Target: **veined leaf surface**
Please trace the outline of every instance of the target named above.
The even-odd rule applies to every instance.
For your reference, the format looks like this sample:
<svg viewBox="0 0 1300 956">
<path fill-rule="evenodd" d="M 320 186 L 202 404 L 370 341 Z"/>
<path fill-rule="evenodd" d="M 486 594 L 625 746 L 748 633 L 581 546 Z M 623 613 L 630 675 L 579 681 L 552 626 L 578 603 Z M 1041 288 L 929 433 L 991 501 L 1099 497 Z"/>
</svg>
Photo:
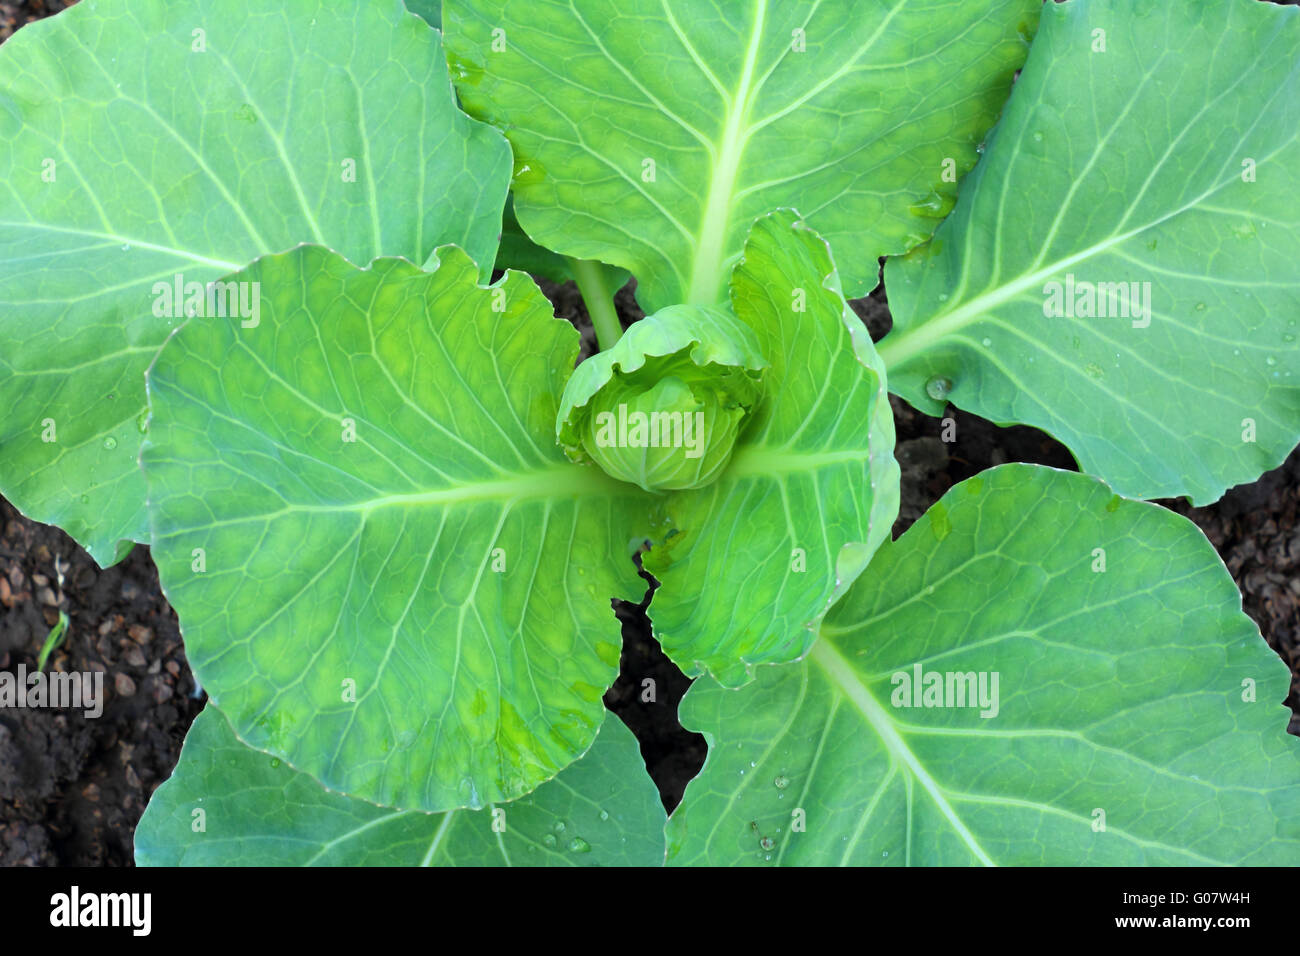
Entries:
<svg viewBox="0 0 1300 956">
<path fill-rule="evenodd" d="M 765 395 L 738 439 L 733 457 L 722 477 L 706 487 L 672 494 L 663 501 L 655 546 L 644 558 L 645 567 L 661 581 L 649 611 L 665 652 L 687 671 L 707 669 L 728 684 L 742 683 L 754 663 L 793 660 L 806 652 L 828 607 L 853 581 L 890 530 L 899 508 L 899 468 L 894 456 L 894 425 L 881 364 L 863 325 L 845 301 L 827 243 L 787 210 L 758 219 L 731 282 L 732 310 L 751 328 L 769 365 L 762 380 Z"/>
<path fill-rule="evenodd" d="M 664 812 L 657 791 L 646 772 L 635 737 L 618 718 L 608 714 L 590 751 L 555 778 L 519 800 L 480 811 L 460 810 L 439 814 L 384 808 L 322 789 L 313 778 L 241 743 L 220 711 L 210 706 L 194 721 L 175 772 L 154 794 L 135 834 L 136 863 L 146 866 L 655 866 L 664 861 Z"/>
<path fill-rule="evenodd" d="M 1034 424 L 1064 441 L 1084 468 L 1131 497 L 1189 496 L 1201 504 L 1281 463 L 1300 438 L 1300 194 L 1300 9 L 1244 0 L 1183 3 L 1123 0 L 1079 0 L 1044 6 L 1044 23 L 982 162 L 963 182 L 958 207 L 928 245 L 885 266 L 894 329 L 879 345 L 894 390 L 922 410 L 938 415 L 947 400 L 997 422 Z"/>
<path fill-rule="evenodd" d="M 1297 864 L 1300 860 L 1300 742 L 1286 734 L 1288 671 L 1241 610 L 1240 594 L 1208 541 L 1190 521 L 1153 505 L 1121 499 L 1093 478 L 1035 466 L 1006 465 L 957 485 L 897 541 L 882 547 L 869 569 L 831 612 L 809 657 L 801 664 L 759 668 L 756 681 L 736 692 L 698 681 L 684 699 L 682 723 L 709 736 L 709 759 L 669 822 L 669 861 L 676 864 L 1021 865 Z M 963 704 L 947 675 L 972 674 L 991 706 Z M 931 708 L 910 692 L 919 666 L 923 691 L 938 674 L 945 692 Z"/>
<path fill-rule="evenodd" d="M 145 417 L 144 370 L 181 317 L 182 304 L 161 299 L 154 285 L 208 284 L 260 255 L 311 242 L 327 245 L 357 263 L 385 254 L 422 263 L 438 244 L 459 243 L 488 271 L 493 261 L 510 167 L 509 148 L 497 132 L 458 112 L 438 35 L 393 2 L 343 3 L 297 0 L 259 6 L 231 0 L 91 0 L 23 29 L 0 49 L 0 432 L 0 491 L 30 517 L 62 526 L 102 564 L 111 563 L 131 540 L 147 540 L 144 484 L 136 461 Z"/>
<path fill-rule="evenodd" d="M 516 151 L 516 210 L 527 233 L 556 252 L 620 265 L 638 278 L 638 299 L 648 313 L 674 304 L 724 304 L 729 274 L 755 218 L 779 207 L 798 207 L 837 250 L 847 295 L 864 295 L 878 284 L 877 257 L 905 251 L 927 238 L 953 202 L 957 173 L 973 166 L 978 145 L 998 115 L 1039 15 L 1040 0 L 823 0 L 814 4 L 753 0 L 722 5 L 703 0 L 446 0 L 444 25 L 452 73 L 466 110 L 503 128 Z"/>
<path fill-rule="evenodd" d="M 263 289 L 262 318 L 256 329 L 214 319 L 192 319 L 171 338 L 148 373 L 151 431 L 142 451 L 161 581 L 181 619 L 190 663 L 241 739 L 318 778 L 326 787 L 389 806 L 438 811 L 516 798 L 549 779 L 587 749 L 605 712 L 600 698 L 617 671 L 620 651 L 610 597 L 637 597 L 644 589 L 627 554 L 642 493 L 566 460 L 553 439 L 557 400 L 577 356 L 578 338 L 526 276 L 511 272 L 493 288 L 476 287 L 477 266 L 457 248 L 444 249 L 432 275 L 397 259 L 381 259 L 361 271 L 327 250 L 311 246 L 259 260 L 234 278 Z"/>
<path fill-rule="evenodd" d="M 572 260 L 537 244 L 524 232 L 516 217 L 513 207 L 513 197 L 508 196 L 504 212 L 501 237 L 496 263 L 498 270 L 515 269 L 559 283 L 575 280 L 574 264 Z M 604 284 L 611 296 L 627 284 L 630 274 L 625 270 L 599 264 Z"/>
</svg>

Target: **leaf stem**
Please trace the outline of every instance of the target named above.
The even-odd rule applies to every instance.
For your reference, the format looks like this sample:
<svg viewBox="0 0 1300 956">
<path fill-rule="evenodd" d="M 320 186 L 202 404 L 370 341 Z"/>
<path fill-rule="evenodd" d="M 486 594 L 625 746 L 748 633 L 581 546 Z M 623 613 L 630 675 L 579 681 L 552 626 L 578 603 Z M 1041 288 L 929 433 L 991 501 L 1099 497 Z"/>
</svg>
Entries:
<svg viewBox="0 0 1300 956">
<path fill-rule="evenodd" d="M 587 310 L 592 320 L 600 350 L 608 350 L 621 338 L 622 329 L 613 300 L 613 293 L 608 286 L 605 267 L 598 261 L 567 257 Z"/>
</svg>

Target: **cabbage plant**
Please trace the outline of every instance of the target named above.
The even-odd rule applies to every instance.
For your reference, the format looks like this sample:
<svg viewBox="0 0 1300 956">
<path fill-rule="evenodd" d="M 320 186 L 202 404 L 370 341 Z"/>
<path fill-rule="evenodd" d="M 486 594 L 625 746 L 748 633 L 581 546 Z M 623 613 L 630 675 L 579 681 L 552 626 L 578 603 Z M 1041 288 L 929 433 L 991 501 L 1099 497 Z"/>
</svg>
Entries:
<svg viewBox="0 0 1300 956">
<path fill-rule="evenodd" d="M 1286 735 L 1288 670 L 1264 644 L 1222 562 L 1194 524 L 1143 499 L 1182 496 L 1203 504 L 1280 463 L 1300 439 L 1300 198 L 1300 13 L 1256 0 L 910 0 L 718 3 L 704 0 L 486 0 L 236 3 L 231 0 L 85 0 L 0 47 L 0 490 L 30 517 L 60 525 L 104 565 L 147 542 L 208 702 L 135 837 L 140 864 L 713 865 L 1267 864 L 1300 862 L 1300 743 Z M 621 659 L 611 598 L 639 599 L 638 562 L 658 582 L 648 612 L 664 652 L 693 678 L 681 719 L 708 739 L 708 762 L 667 820 L 631 735 L 601 704 Z M 1042 427 L 1073 450 L 1082 473 L 1009 463 L 960 483 L 895 541 L 900 492 L 888 391 L 937 416 L 951 403 L 995 420 Z M 554 311 L 530 275 L 577 282 L 600 348 L 579 365 L 579 333 Z M 848 304 L 884 282 L 895 325 L 877 345 Z M 623 329 L 611 296 L 632 275 L 646 317 Z"/>
</svg>

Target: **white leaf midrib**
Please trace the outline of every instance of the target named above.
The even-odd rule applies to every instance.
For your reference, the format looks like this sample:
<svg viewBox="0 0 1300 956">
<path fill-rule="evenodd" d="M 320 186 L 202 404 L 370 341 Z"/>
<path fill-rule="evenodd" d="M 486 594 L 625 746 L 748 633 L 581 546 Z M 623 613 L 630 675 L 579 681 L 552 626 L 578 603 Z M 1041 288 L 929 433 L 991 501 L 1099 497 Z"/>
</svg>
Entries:
<svg viewBox="0 0 1300 956">
<path fill-rule="evenodd" d="M 693 262 L 691 279 L 686 301 L 692 303 L 715 304 L 725 275 L 723 265 L 736 191 L 736 182 L 750 132 L 748 124 L 757 58 L 767 14 L 767 0 L 756 0 L 750 34 L 739 84 L 729 107 L 716 161 L 713 166 Z"/>
<path fill-rule="evenodd" d="M 889 716 L 875 699 L 849 663 L 827 639 L 821 639 L 815 643 L 808 657 L 818 664 L 833 684 L 854 706 L 877 734 L 893 760 L 905 767 L 931 798 L 935 805 L 976 859 L 986 866 L 997 865 L 984 849 L 948 800 L 945 791 L 929 773 L 916 755 L 907 745 Z"/>
</svg>

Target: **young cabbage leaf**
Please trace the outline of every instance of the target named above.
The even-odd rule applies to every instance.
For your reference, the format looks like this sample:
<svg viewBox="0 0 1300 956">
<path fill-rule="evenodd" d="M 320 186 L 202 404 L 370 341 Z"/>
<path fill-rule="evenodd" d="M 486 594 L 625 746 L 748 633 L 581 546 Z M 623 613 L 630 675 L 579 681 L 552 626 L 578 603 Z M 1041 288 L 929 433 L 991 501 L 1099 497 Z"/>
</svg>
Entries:
<svg viewBox="0 0 1300 956">
<path fill-rule="evenodd" d="M 704 306 L 674 306 L 634 324 L 611 349 L 596 354 L 579 366 L 565 387 L 557 420 L 557 439 L 574 461 L 594 461 L 612 476 L 652 492 L 706 487 L 723 472 L 746 420 L 762 399 L 761 372 L 767 366 L 754 333 L 726 309 Z"/>
<path fill-rule="evenodd" d="M 456 242 L 487 270 L 493 262 L 510 171 L 509 148 L 498 132 L 458 112 L 438 34 L 394 3 L 287 0 L 265 9 L 232 0 L 96 0 L 24 28 L 0 48 L 0 342 L 0 491 L 31 518 L 60 525 L 104 565 L 120 557 L 131 540 L 147 540 L 144 484 L 137 463 L 145 410 L 144 370 L 191 305 L 254 322 L 254 297 L 203 296 L 202 288 L 262 254 L 286 250 L 305 241 L 327 245 L 355 262 L 397 254 L 422 264 L 437 245 Z"/>
<path fill-rule="evenodd" d="M 655 866 L 664 859 L 664 809 L 645 769 L 636 739 L 617 717 L 607 714 L 590 751 L 555 778 L 527 796 L 503 806 L 435 814 L 381 807 L 325 790 L 309 776 L 239 742 L 222 712 L 210 705 L 195 719 L 173 775 L 154 793 L 135 834 L 135 859 L 140 866 Z"/>
<path fill-rule="evenodd" d="M 894 456 L 894 429 L 883 369 L 863 325 L 844 300 L 828 245 L 792 212 L 784 211 L 758 219 L 731 280 L 732 310 L 750 328 L 769 367 L 764 372 L 762 397 L 736 444 L 731 462 L 715 483 L 669 495 L 660 501 L 653 547 L 643 562 L 661 583 L 649 611 L 664 652 L 690 673 L 706 669 L 728 684 L 744 683 L 753 663 L 794 660 L 812 644 L 820 617 L 859 573 L 888 533 L 898 512 L 900 471 Z"/>
<path fill-rule="evenodd" d="M 235 321 L 191 320 L 170 339 L 149 371 L 150 429 L 143 451 L 159 576 L 182 621 L 190 664 L 242 740 L 312 775 L 329 788 L 387 806 L 434 811 L 486 805 L 526 794 L 585 752 L 606 712 L 600 698 L 618 670 L 617 625 L 608 600 L 643 594 L 627 545 L 645 531 L 643 492 L 568 461 L 553 440 L 558 397 L 577 357 L 578 337 L 525 275 L 511 272 L 490 289 L 477 286 L 478 268 L 461 250 L 448 248 L 426 273 L 399 259 L 379 259 L 363 271 L 318 246 L 260 259 L 234 278 L 264 289 L 261 324 L 248 330 Z"/>
<path fill-rule="evenodd" d="M 957 485 L 897 541 L 882 547 L 867 572 L 828 616 L 815 646 L 802 664 L 759 668 L 755 682 L 736 692 L 700 680 L 683 701 L 683 723 L 709 737 L 709 760 L 669 822 L 669 862 L 677 864 L 1026 865 L 1295 864 L 1300 858 L 1300 741 L 1286 733 L 1288 672 L 1241 610 L 1240 594 L 1210 544 L 1192 523 L 1158 506 L 1121 499 L 1093 478 L 1036 466 L 1006 464 Z"/>
<path fill-rule="evenodd" d="M 1041 0 L 890 0 L 866 5 L 850 0 L 805 4 L 752 0 L 721 6 L 709 0 L 446 0 L 443 20 L 452 72 L 466 110 L 503 128 L 515 149 L 515 207 L 528 236 L 563 254 L 617 264 L 638 277 L 638 300 L 649 313 L 674 304 L 724 304 L 729 274 L 754 219 L 780 206 L 798 206 L 838 250 L 849 296 L 864 295 L 878 284 L 877 257 L 905 251 L 927 238 L 954 201 L 957 176 L 976 162 L 976 148 L 996 119 L 1035 28 Z"/>
<path fill-rule="evenodd" d="M 1070 447 L 1083 467 L 1132 497 L 1188 496 L 1202 504 L 1280 464 L 1300 438 L 1300 194 L 1300 9 L 1244 0 L 1186 3 L 1081 0 L 1044 6 L 1044 23 L 983 160 L 963 183 L 957 208 L 928 245 L 885 266 L 894 329 L 879 345 L 894 389 L 921 410 L 940 415 L 947 400 L 996 422 L 1030 424 L 1049 431 Z"/>
</svg>

